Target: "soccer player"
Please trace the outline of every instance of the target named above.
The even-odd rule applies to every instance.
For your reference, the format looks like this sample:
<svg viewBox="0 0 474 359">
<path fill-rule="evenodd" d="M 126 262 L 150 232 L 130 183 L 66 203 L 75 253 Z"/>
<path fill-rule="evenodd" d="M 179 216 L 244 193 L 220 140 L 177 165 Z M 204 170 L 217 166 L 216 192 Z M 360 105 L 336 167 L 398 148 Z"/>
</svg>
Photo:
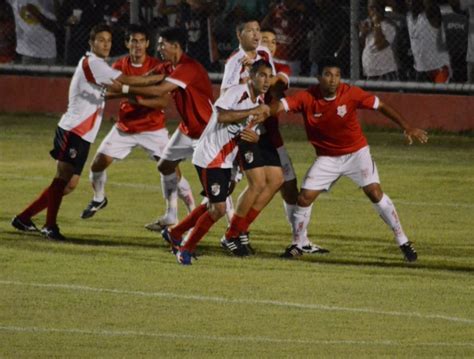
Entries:
<svg viewBox="0 0 474 359">
<path fill-rule="evenodd" d="M 281 194 L 286 215 L 291 226 L 291 219 L 296 208 L 298 192 L 296 175 L 289 155 L 284 145 L 283 138 L 279 129 L 279 125 L 278 116 L 270 116 L 264 123 L 272 143 L 277 150 L 279 155 L 283 170 L 284 182 L 280 189 Z M 288 65 L 273 58 L 276 75 L 274 83 L 267 96 L 267 103 L 269 103 L 274 99 L 278 100 L 284 96 L 284 91 L 289 88 L 291 71 Z M 277 43 L 275 31 L 270 28 L 265 28 L 261 30 L 261 45 L 268 48 L 273 57 L 277 49 Z M 330 251 L 314 244 L 306 237 L 306 242 L 302 244 L 301 248 L 304 253 L 326 253 Z"/>
<path fill-rule="evenodd" d="M 162 232 L 164 239 L 170 243 L 179 263 L 184 265 L 191 264 L 191 259 L 198 243 L 210 229 L 215 222 L 226 214 L 226 199 L 229 193 L 233 163 L 237 153 L 237 144 L 239 139 L 251 142 L 259 141 L 254 131 L 257 124 L 269 116 L 269 107 L 264 104 L 264 95 L 270 87 L 270 81 L 273 76 L 271 64 L 264 60 L 259 60 L 253 64 L 250 70 L 248 83 L 237 85 L 228 89 L 215 103 L 213 114 L 197 145 L 192 161 L 198 172 L 208 203 L 199 206 L 177 225 L 170 229 L 166 229 Z M 240 254 L 244 248 L 237 243 L 234 251 Z M 183 234 L 193 228 L 184 242 L 182 238 Z"/>
<path fill-rule="evenodd" d="M 162 184 L 166 199 L 172 208 L 167 211 L 167 215 L 158 219 L 153 226 L 148 224 L 147 228 L 159 231 L 170 225 L 177 224 L 177 205 L 178 177 L 176 173 L 176 169 L 180 161 L 192 156 L 198 140 L 211 116 L 213 99 L 212 86 L 206 70 L 201 64 L 187 55 L 184 51 L 186 44 L 186 33 L 177 28 L 170 28 L 161 32 L 158 43 L 159 50 L 163 59 L 170 62 L 165 79 L 159 85 L 144 87 L 123 85 L 118 82 L 109 87 L 113 92 L 119 92 L 151 97 L 157 100 L 172 94 L 178 111 L 181 117 L 181 121 L 178 128 L 174 133 L 163 151 L 158 166 L 163 179 Z"/>
<path fill-rule="evenodd" d="M 38 231 L 31 218 L 47 207 L 46 223 L 40 232 L 46 237 L 55 240 L 65 240 L 57 224 L 57 216 L 64 194 L 70 193 L 77 186 L 79 178 L 88 155 L 90 145 L 95 139 L 101 123 L 105 102 L 104 97 L 105 89 L 104 85 L 111 84 L 114 79 L 126 84 L 143 86 L 152 84 L 162 80 L 163 75 L 156 75 L 145 77 L 128 76 L 110 67 L 105 61 L 110 52 L 112 41 L 111 27 L 100 23 L 91 29 L 89 42 L 91 49 L 80 61 L 71 80 L 69 91 L 69 102 L 67 111 L 59 121 L 54 140 L 54 147 L 50 153 L 53 158 L 57 160 L 57 172 L 51 184 L 23 211 L 12 219 L 11 225 L 19 230 L 30 232 Z"/>
<path fill-rule="evenodd" d="M 164 96 L 160 98 L 146 98 L 126 99 L 121 102 L 118 120 L 104 139 L 98 149 L 92 164 L 89 177 L 91 181 L 94 193 L 93 199 L 82 213 L 81 218 L 85 219 L 90 218 L 98 211 L 106 206 L 108 202 L 105 193 L 105 185 L 107 178 L 106 170 L 114 160 L 122 160 L 128 156 L 132 149 L 138 146 L 144 149 L 154 160 L 158 161 L 168 141 L 169 136 L 165 124 L 165 116 L 163 110 L 167 105 L 169 96 Z M 121 58 L 111 66 L 127 75 L 145 75 L 152 72 L 157 73 L 164 73 L 164 63 L 148 55 L 147 50 L 149 42 L 146 28 L 140 25 L 132 24 L 127 30 L 125 44 L 129 51 L 129 55 Z M 178 195 L 183 200 L 189 211 L 193 210 L 195 206 L 191 188 L 187 180 L 177 172 L 179 180 L 178 185 Z M 173 206 L 167 203 L 168 213 L 164 215 L 173 218 L 177 215 L 173 210 Z"/>
<path fill-rule="evenodd" d="M 427 133 L 420 129 L 411 127 L 401 115 L 390 106 L 380 101 L 379 98 L 355 86 L 351 86 L 340 82 L 341 76 L 340 66 L 335 58 L 323 58 L 318 67 L 320 72 L 318 76 L 319 84 L 282 99 L 271 106 L 271 114 L 284 110 L 302 113 L 308 139 L 316 150 L 317 158 L 305 175 L 293 219 L 293 242 L 281 256 L 285 258 L 293 258 L 303 254 L 301 247 L 305 241 L 313 203 L 321 193 L 329 190 L 341 176 L 347 176 L 362 188 L 378 213 L 394 232 L 395 239 L 407 261 L 416 261 L 418 255 L 403 230 L 396 209 L 389 197 L 382 191 L 376 166 L 371 156 L 368 144 L 357 118 L 356 109 L 370 109 L 377 110 L 400 126 L 410 144 L 415 139 L 422 143 L 426 143 L 428 139 Z"/>
</svg>

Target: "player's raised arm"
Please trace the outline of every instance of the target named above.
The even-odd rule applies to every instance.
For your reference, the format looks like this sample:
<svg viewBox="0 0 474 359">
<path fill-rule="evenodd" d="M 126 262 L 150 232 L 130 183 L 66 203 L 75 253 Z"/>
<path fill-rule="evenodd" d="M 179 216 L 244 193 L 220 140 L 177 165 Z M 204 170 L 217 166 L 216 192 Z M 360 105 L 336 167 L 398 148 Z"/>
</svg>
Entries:
<svg viewBox="0 0 474 359">
<path fill-rule="evenodd" d="M 379 106 L 378 106 L 377 110 L 396 123 L 404 130 L 404 134 L 406 137 L 409 145 L 413 144 L 413 139 L 417 140 L 421 143 L 427 143 L 428 139 L 427 132 L 421 129 L 412 127 L 410 126 L 400 113 L 399 113 L 393 108 L 386 103 L 380 102 Z"/>
<path fill-rule="evenodd" d="M 143 96 L 154 97 L 163 96 L 173 91 L 178 88 L 178 85 L 168 81 L 164 81 L 158 85 L 152 86 L 139 86 L 123 84 L 118 81 L 113 81 L 113 83 L 107 86 L 107 90 L 113 93 L 118 93 L 138 95 Z"/>
<path fill-rule="evenodd" d="M 232 123 L 239 122 L 245 120 L 250 116 L 254 116 L 253 122 L 257 123 L 261 122 L 269 116 L 269 106 L 262 104 L 254 108 L 246 110 L 228 110 L 217 107 L 218 117 L 217 119 L 219 123 Z"/>
</svg>

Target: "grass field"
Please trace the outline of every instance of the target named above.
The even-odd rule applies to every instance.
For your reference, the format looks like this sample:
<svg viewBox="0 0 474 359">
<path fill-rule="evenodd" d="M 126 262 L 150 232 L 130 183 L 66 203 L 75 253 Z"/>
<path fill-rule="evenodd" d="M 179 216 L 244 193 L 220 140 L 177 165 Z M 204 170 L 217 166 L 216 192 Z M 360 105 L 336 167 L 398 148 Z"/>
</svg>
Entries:
<svg viewBox="0 0 474 359">
<path fill-rule="evenodd" d="M 229 257 L 220 248 L 218 240 L 225 229 L 225 221 L 216 225 L 199 247 L 199 260 L 189 267 L 179 266 L 159 236 L 142 228 L 163 211 L 159 177 L 153 164 L 140 149 L 109 169 L 107 191 L 109 206 L 92 219 L 83 220 L 78 217 L 91 198 L 87 168 L 77 190 L 63 201 L 58 221 L 67 243 L 57 243 L 15 231 L 10 225 L 11 218 L 20 211 L 50 182 L 55 169 L 48 155 L 58 117 L 4 115 L 0 116 L 0 185 L 2 202 L 0 221 L 0 358 L 60 357 L 351 357 L 474 357 L 474 240 L 474 140 L 472 136 L 434 134 L 426 146 L 404 146 L 401 133 L 371 131 L 367 133 L 384 189 L 395 202 L 405 230 L 419 252 L 419 261 L 413 264 L 404 263 L 390 232 L 359 189 L 347 179 L 341 180 L 331 193 L 320 198 L 314 208 L 310 231 L 313 241 L 331 250 L 328 255 L 307 255 L 290 262 L 277 257 L 290 242 L 290 229 L 284 217 L 280 196 L 276 198 L 252 227 L 252 240 L 258 255 L 243 259 Z M 288 148 L 300 179 L 314 157 L 313 150 L 306 142 L 301 129 L 285 127 Z M 181 167 L 197 193 L 199 186 L 195 172 L 189 162 Z M 92 149 L 88 164 L 110 124 L 105 125 Z M 35 220 L 41 226 L 45 217 L 42 213 Z"/>
</svg>

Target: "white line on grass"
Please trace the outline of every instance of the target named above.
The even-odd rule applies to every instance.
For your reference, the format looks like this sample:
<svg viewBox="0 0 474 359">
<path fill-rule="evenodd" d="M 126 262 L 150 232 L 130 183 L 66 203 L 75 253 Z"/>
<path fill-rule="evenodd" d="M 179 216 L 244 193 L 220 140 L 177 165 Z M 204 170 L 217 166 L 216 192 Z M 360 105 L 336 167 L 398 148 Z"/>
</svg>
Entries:
<svg viewBox="0 0 474 359">
<path fill-rule="evenodd" d="M 443 207 L 462 208 L 474 208 L 474 203 L 458 203 L 442 202 L 406 201 L 398 198 L 395 203 L 399 204 L 415 206 L 424 206 L 422 207 L 431 206 Z M 151 190 L 161 192 L 161 187 L 157 185 L 134 183 L 128 183 L 109 181 L 107 185 L 126 188 Z M 29 176 L 27 177 L 18 175 L 4 174 L 0 174 L 0 178 L 7 179 L 19 179 L 39 181 L 45 181 L 50 179 L 49 177 L 39 176 Z M 319 197 L 318 200 L 342 201 L 347 202 L 354 202 L 358 203 L 360 202 L 369 203 L 366 198 L 357 199 L 351 198 L 334 198 L 327 194 Z"/>
<path fill-rule="evenodd" d="M 255 336 L 218 336 L 189 334 L 148 332 L 129 330 L 123 331 L 101 330 L 94 330 L 71 328 L 52 328 L 30 327 L 6 326 L 0 326 L 0 330 L 12 332 L 31 333 L 50 333 L 73 334 L 79 334 L 96 336 L 145 337 L 172 339 L 202 340 L 215 341 L 240 342 L 247 342 L 285 344 L 289 343 L 296 344 L 303 344 L 342 345 L 355 345 L 396 346 L 406 346 L 463 347 L 474 347 L 474 343 L 468 342 L 413 342 L 386 340 L 372 340 L 368 341 L 360 340 L 312 340 L 290 339 L 285 339 Z"/>
<path fill-rule="evenodd" d="M 6 285 L 27 286 L 45 288 L 63 289 L 75 291 L 84 291 L 89 292 L 118 294 L 147 297 L 155 297 L 197 301 L 208 302 L 215 302 L 233 304 L 262 305 L 271 305 L 281 307 L 315 310 L 344 312 L 361 313 L 401 317 L 407 317 L 455 322 L 474 324 L 474 319 L 455 317 L 438 314 L 424 314 L 413 312 L 384 311 L 368 308 L 355 308 L 332 306 L 317 304 L 306 304 L 272 300 L 242 299 L 232 299 L 221 297 L 217 297 L 194 295 L 190 295 L 162 292 L 153 292 L 133 291 L 118 289 L 99 288 L 77 285 L 65 284 L 31 283 L 16 281 L 0 280 L 0 284 Z"/>
</svg>

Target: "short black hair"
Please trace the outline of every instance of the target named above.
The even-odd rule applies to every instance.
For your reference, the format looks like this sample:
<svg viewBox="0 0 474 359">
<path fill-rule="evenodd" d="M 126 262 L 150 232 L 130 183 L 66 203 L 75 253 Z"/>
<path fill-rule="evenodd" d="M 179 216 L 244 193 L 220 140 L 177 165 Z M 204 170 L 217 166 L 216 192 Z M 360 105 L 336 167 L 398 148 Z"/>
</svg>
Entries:
<svg viewBox="0 0 474 359">
<path fill-rule="evenodd" d="M 318 61 L 318 75 L 322 75 L 324 68 L 329 67 L 336 67 L 340 69 L 341 69 L 341 66 L 339 61 L 338 58 L 337 58 L 333 56 L 328 56 L 320 59 L 320 61 Z"/>
<path fill-rule="evenodd" d="M 258 22 L 256 23 L 260 24 L 260 22 L 257 18 L 249 17 L 243 17 L 236 25 L 236 31 L 237 33 L 241 33 L 247 23 L 254 22 Z"/>
<path fill-rule="evenodd" d="M 263 59 L 259 59 L 253 63 L 250 69 L 250 74 L 252 75 L 256 74 L 261 67 L 264 67 L 272 69 L 272 65 L 267 61 Z"/>
<path fill-rule="evenodd" d="M 145 36 L 146 40 L 149 40 L 149 37 L 147 29 L 145 26 L 138 24 L 130 24 L 127 28 L 126 32 L 125 33 L 125 40 L 128 41 L 133 34 L 138 34 L 136 33 L 142 34 Z"/>
<path fill-rule="evenodd" d="M 262 33 L 264 32 L 268 32 L 273 34 L 276 35 L 276 33 L 274 29 L 270 27 L 264 27 L 266 28 L 261 28 L 260 32 Z"/>
<path fill-rule="evenodd" d="M 97 34 L 101 32 L 109 32 L 112 36 L 112 28 L 108 25 L 105 23 L 101 23 L 97 24 L 91 28 L 90 33 L 89 39 L 93 42 L 95 39 Z"/>
<path fill-rule="evenodd" d="M 179 28 L 174 27 L 172 28 L 168 28 L 164 30 L 160 33 L 160 36 L 168 42 L 173 43 L 178 43 L 183 51 L 185 51 L 186 47 L 187 39 L 187 35 L 183 30 Z"/>
</svg>

